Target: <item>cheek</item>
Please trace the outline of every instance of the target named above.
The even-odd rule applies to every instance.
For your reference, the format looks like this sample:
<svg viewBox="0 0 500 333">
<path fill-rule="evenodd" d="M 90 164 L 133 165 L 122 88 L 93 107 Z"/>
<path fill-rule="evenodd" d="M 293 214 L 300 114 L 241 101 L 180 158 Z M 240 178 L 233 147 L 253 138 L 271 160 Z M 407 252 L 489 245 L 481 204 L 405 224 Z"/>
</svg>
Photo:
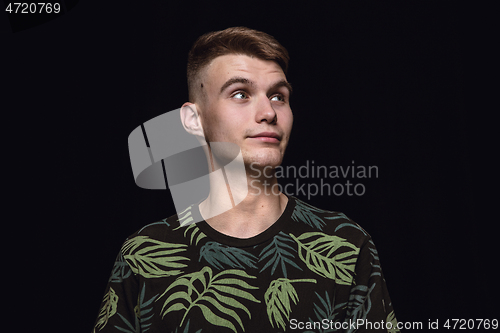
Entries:
<svg viewBox="0 0 500 333">
<path fill-rule="evenodd" d="M 290 134 L 293 124 L 293 115 L 291 111 L 291 110 L 288 111 L 283 113 L 282 120 L 282 122 L 283 130 L 288 133 L 288 135 Z"/>
<path fill-rule="evenodd" d="M 230 142 L 234 141 L 234 138 L 237 137 L 241 127 L 241 120 L 233 116 L 229 115 L 222 116 L 221 114 L 213 113 L 206 120 L 203 124 L 204 124 L 204 131 L 206 139 L 211 142 Z"/>
<path fill-rule="evenodd" d="M 205 135 L 207 141 L 212 142 L 216 142 L 220 136 L 221 118 L 222 118 L 218 112 L 218 105 L 207 101 L 205 105 L 204 113 L 202 115 L 202 122 Z"/>
<path fill-rule="evenodd" d="M 218 133 L 217 127 L 217 123 L 216 119 L 212 116 L 204 116 L 206 117 L 202 117 L 202 123 L 206 142 L 212 142 L 217 141 L 217 131 Z"/>
<path fill-rule="evenodd" d="M 291 131 L 293 124 L 293 115 L 290 111 L 289 124 L 289 128 Z"/>
<path fill-rule="evenodd" d="M 216 121 L 217 124 L 213 124 L 219 129 L 221 135 L 232 136 L 236 135 L 241 134 L 242 130 L 249 126 L 250 122 L 250 114 L 247 112 L 242 112 L 245 110 L 231 110 L 231 111 L 220 114 Z"/>
</svg>

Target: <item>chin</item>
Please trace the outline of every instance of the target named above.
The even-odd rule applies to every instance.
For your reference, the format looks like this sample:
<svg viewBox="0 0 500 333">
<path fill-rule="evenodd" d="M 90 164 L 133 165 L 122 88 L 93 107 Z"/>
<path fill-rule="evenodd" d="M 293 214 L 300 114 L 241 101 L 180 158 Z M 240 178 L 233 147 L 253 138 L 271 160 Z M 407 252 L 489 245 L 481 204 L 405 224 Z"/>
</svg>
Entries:
<svg viewBox="0 0 500 333">
<path fill-rule="evenodd" d="M 253 154 L 243 153 L 243 157 L 245 165 L 252 165 L 256 168 L 259 167 L 263 168 L 267 166 L 273 168 L 281 165 L 282 161 L 282 155 L 277 151 L 275 152 L 269 152 Z"/>
</svg>

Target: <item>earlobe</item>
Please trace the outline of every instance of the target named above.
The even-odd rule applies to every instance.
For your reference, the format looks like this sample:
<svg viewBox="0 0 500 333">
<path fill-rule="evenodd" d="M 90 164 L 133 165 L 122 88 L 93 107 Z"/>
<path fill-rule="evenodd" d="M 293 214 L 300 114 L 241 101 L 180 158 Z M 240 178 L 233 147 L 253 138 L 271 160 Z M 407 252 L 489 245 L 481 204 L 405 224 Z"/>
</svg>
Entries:
<svg viewBox="0 0 500 333">
<path fill-rule="evenodd" d="M 189 102 L 185 102 L 182 106 L 180 110 L 181 123 L 186 131 L 191 134 L 197 136 L 204 138 L 204 134 L 200 118 L 195 104 Z"/>
</svg>

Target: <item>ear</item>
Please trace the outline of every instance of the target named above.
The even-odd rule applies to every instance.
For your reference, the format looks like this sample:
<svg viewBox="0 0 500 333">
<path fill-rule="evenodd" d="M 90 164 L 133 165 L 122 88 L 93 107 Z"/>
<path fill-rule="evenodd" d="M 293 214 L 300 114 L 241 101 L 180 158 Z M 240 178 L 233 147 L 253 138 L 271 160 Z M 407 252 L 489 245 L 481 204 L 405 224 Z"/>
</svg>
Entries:
<svg viewBox="0 0 500 333">
<path fill-rule="evenodd" d="M 185 102 L 182 106 L 180 110 L 180 115 L 182 124 L 185 130 L 189 133 L 198 137 L 205 138 L 199 114 L 195 104 L 189 102 Z"/>
</svg>

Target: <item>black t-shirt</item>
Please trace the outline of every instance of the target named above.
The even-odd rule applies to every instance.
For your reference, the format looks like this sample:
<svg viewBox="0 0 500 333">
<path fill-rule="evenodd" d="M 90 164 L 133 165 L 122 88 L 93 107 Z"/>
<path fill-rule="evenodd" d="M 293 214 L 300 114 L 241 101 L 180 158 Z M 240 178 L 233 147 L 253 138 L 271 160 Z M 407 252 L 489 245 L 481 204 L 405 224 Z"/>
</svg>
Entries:
<svg viewBox="0 0 500 333">
<path fill-rule="evenodd" d="M 195 333 L 218 332 L 363 332 L 367 331 L 398 332 L 397 323 L 381 269 L 378 254 L 371 237 L 358 225 L 341 213 L 322 210 L 291 196 L 281 217 L 265 231 L 249 239 L 239 239 L 222 234 L 201 219 L 197 204 L 178 214 L 146 226 L 135 233 L 126 240 L 116 260 L 95 326 L 94 332 L 158 332 Z"/>
</svg>

